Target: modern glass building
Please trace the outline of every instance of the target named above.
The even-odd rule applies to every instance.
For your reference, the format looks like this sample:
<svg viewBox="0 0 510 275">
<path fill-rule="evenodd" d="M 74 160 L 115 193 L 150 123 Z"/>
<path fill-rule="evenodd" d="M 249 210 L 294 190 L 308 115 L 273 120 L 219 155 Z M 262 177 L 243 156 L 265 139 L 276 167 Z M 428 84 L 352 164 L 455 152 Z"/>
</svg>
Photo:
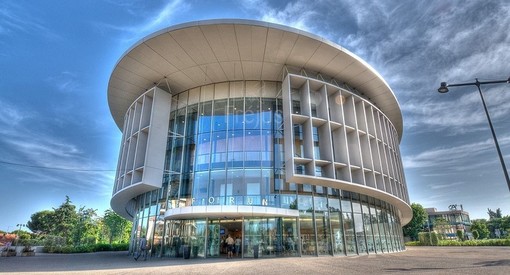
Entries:
<svg viewBox="0 0 510 275">
<path fill-rule="evenodd" d="M 222 240 L 229 234 L 237 240 L 239 257 L 269 257 L 315 255 L 352 255 L 403 251 L 402 226 L 410 221 L 412 216 L 399 148 L 402 131 L 402 117 L 399 104 L 389 86 L 379 74 L 361 59 L 338 45 L 309 33 L 279 25 L 249 20 L 211 20 L 183 24 L 164 29 L 139 41 L 120 58 L 111 75 L 108 90 L 108 100 L 113 117 L 123 134 L 111 204 L 114 211 L 133 222 L 132 249 L 136 249 L 137 239 L 143 235 L 148 236 L 153 256 L 180 257 L 186 251 L 191 251 L 191 257 L 220 257 L 225 252 Z"/>
</svg>

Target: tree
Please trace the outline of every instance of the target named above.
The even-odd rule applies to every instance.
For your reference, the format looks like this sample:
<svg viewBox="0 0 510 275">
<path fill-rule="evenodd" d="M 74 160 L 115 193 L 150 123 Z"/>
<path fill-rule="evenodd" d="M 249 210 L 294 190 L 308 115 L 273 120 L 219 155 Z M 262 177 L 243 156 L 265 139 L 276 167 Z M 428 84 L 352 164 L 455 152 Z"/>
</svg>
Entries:
<svg viewBox="0 0 510 275">
<path fill-rule="evenodd" d="M 418 233 L 422 230 L 423 226 L 426 222 L 428 220 L 428 216 L 427 213 L 423 207 L 423 206 L 417 203 L 412 203 L 411 207 L 413 212 L 413 217 L 409 223 L 403 227 L 403 231 L 404 235 L 409 237 L 413 240 L 417 240 L 418 238 Z"/>
<path fill-rule="evenodd" d="M 489 220 L 491 220 L 497 218 L 502 218 L 502 212 L 500 208 L 497 208 L 496 211 L 492 211 L 489 207 L 487 212 L 489 216 Z"/>
<path fill-rule="evenodd" d="M 490 238 L 500 238 L 504 232 L 507 227 L 506 226 L 506 220 L 505 222 L 506 217 L 502 217 L 502 212 L 500 208 L 499 208 L 495 210 L 497 211 L 491 211 L 493 210 L 489 209 L 488 210 L 489 219 L 486 224 L 488 229 L 490 233 Z"/>
<path fill-rule="evenodd" d="M 98 218 L 95 209 L 90 208 L 85 210 L 85 206 L 81 206 L 77 214 L 78 216 L 78 221 L 73 228 L 73 245 L 89 244 L 93 244 L 97 242 L 99 229 L 98 222 Z"/>
<path fill-rule="evenodd" d="M 76 212 L 76 206 L 72 204 L 69 197 L 67 195 L 65 202 L 58 207 L 59 208 L 54 209 L 53 221 L 55 225 L 54 231 L 51 233 L 54 235 L 63 237 L 68 245 L 72 242 L 70 238 L 74 227 L 78 221 L 78 215 Z"/>
<path fill-rule="evenodd" d="M 487 227 L 487 221 L 484 219 L 475 219 L 477 220 L 472 220 L 471 228 L 470 229 L 472 232 L 476 230 L 478 233 L 480 239 L 483 239 L 488 237 L 490 232 L 489 231 Z"/>
<path fill-rule="evenodd" d="M 478 239 L 479 238 L 479 234 L 477 230 L 472 230 L 473 237 L 474 239 Z"/>
<path fill-rule="evenodd" d="M 436 218 L 434 222 L 434 228 L 438 230 L 439 232 L 443 237 L 444 239 L 446 236 L 446 232 L 451 226 L 449 222 L 445 219 L 441 217 L 437 218 Z"/>
<path fill-rule="evenodd" d="M 27 227 L 33 232 L 45 234 L 48 234 L 53 231 L 54 223 L 53 224 L 53 219 L 54 211 L 50 210 L 44 210 L 35 213 L 31 215 L 31 219 L 27 222 Z"/>
<path fill-rule="evenodd" d="M 108 243 L 111 244 L 116 241 L 121 242 L 127 241 L 126 238 L 126 229 L 131 228 L 131 222 L 125 219 L 117 214 L 111 209 L 107 209 L 102 220 L 103 222 L 104 230 L 107 236 Z M 129 239 L 129 232 L 127 235 L 127 239 Z"/>
</svg>

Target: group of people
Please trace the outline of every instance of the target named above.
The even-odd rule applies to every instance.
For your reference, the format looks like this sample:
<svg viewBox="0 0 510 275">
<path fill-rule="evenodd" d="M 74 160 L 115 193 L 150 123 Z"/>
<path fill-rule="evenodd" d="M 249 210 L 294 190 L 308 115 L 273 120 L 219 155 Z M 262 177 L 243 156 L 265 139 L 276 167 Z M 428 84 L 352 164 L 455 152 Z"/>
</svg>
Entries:
<svg viewBox="0 0 510 275">
<path fill-rule="evenodd" d="M 227 238 L 223 240 L 223 244 L 226 248 L 227 256 L 228 259 L 231 259 L 235 252 L 236 258 L 237 256 L 238 258 L 241 247 L 241 239 L 238 237 L 234 240 L 230 234 L 229 234 Z"/>
</svg>

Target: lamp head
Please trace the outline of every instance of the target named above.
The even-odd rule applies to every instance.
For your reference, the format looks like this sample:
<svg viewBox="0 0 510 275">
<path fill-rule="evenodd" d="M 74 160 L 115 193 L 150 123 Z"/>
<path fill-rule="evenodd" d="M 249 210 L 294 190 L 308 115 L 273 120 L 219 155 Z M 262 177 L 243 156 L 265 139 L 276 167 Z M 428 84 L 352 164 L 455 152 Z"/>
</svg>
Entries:
<svg viewBox="0 0 510 275">
<path fill-rule="evenodd" d="M 448 86 L 446 82 L 441 82 L 441 85 L 439 89 L 438 90 L 439 93 L 447 93 L 449 90 L 447 86 Z"/>
</svg>

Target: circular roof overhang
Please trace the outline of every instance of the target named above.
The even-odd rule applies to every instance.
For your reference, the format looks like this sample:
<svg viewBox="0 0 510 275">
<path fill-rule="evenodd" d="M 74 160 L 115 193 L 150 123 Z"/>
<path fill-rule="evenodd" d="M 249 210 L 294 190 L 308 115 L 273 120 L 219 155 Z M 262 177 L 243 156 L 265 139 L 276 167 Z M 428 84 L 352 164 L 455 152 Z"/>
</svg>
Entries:
<svg viewBox="0 0 510 275">
<path fill-rule="evenodd" d="M 365 95 L 391 120 L 401 139 L 403 128 L 403 120 L 398 101 L 388 84 L 373 68 L 360 58 L 338 45 L 315 35 L 296 29 L 280 25 L 258 21 L 234 19 L 232 20 L 220 19 L 185 23 L 167 28 L 145 37 L 125 52 L 116 65 L 111 75 L 108 86 L 108 101 L 111 113 L 118 127 L 122 129 L 125 113 L 134 100 L 150 88 L 160 83 L 165 84 L 163 88 L 174 94 L 199 86 L 226 81 L 253 80 L 281 81 L 281 75 L 284 65 L 316 72 L 346 83 Z"/>
</svg>

